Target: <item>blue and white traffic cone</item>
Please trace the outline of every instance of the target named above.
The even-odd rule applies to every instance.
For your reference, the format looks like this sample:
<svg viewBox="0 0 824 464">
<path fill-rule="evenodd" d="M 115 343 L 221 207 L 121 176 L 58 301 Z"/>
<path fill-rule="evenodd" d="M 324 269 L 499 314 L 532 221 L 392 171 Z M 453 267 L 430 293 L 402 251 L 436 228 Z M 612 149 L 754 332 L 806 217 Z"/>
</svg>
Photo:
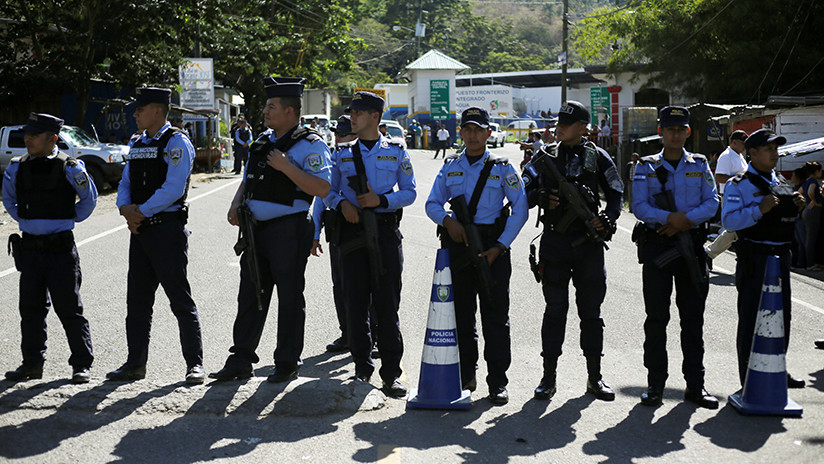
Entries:
<svg viewBox="0 0 824 464">
<path fill-rule="evenodd" d="M 413 389 L 410 393 L 407 406 L 411 408 L 438 409 L 469 409 L 471 405 L 470 391 L 461 389 L 460 365 L 456 325 L 455 309 L 453 297 L 451 272 L 449 264 L 449 253 L 447 249 L 439 249 L 437 253 L 426 332 L 424 343 L 418 389 Z"/>
<path fill-rule="evenodd" d="M 730 404 L 743 414 L 760 415 L 801 416 L 803 408 L 788 397 L 785 352 L 785 339 L 780 268 L 780 260 L 778 256 L 771 256 L 767 259 L 759 309 L 745 383 L 743 391 L 729 396 Z"/>
</svg>

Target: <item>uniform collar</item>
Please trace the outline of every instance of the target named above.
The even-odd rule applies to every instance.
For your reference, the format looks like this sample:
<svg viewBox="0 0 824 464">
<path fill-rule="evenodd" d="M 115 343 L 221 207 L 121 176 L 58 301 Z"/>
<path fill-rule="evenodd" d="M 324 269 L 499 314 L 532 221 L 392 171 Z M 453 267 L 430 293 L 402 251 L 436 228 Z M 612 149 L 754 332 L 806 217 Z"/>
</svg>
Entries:
<svg viewBox="0 0 824 464">
<path fill-rule="evenodd" d="M 770 172 L 770 176 L 771 177 L 767 178 L 763 176 L 753 167 L 751 163 L 748 163 L 748 166 L 747 171 L 759 176 L 770 182 L 771 184 L 774 183 L 778 182 L 778 178 L 777 178 L 775 169 L 771 170 Z"/>
<path fill-rule="evenodd" d="M 163 133 L 171 127 L 171 123 L 167 120 L 166 122 L 151 139 L 158 140 L 162 137 Z M 148 139 L 150 138 L 147 133 L 145 129 L 142 134 L 142 138 Z"/>
<path fill-rule="evenodd" d="M 682 161 L 686 163 L 690 163 L 693 164 L 698 162 L 694 157 L 692 153 L 688 152 L 685 148 L 682 148 L 682 156 L 678 164 L 680 165 Z M 665 163 L 663 162 L 667 160 L 665 160 L 664 155 L 664 151 L 663 149 L 656 155 L 661 163 L 656 163 L 662 165 L 666 164 L 671 166 L 669 162 Z"/>
</svg>

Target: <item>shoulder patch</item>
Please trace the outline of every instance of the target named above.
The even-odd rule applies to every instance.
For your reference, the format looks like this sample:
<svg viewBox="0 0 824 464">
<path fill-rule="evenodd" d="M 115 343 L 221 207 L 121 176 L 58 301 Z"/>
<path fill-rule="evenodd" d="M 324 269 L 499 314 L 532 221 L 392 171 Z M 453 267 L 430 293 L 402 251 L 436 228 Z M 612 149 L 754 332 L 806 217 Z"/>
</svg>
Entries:
<svg viewBox="0 0 824 464">
<path fill-rule="evenodd" d="M 85 171 L 81 171 L 74 176 L 74 181 L 78 188 L 83 189 L 89 188 L 88 187 L 88 177 Z"/>
<path fill-rule="evenodd" d="M 711 173 L 709 172 L 705 172 L 704 175 L 704 179 L 708 185 L 713 186 L 715 185 L 715 181 Z"/>
<path fill-rule="evenodd" d="M 323 165 L 323 157 L 319 154 L 310 154 L 306 159 L 307 166 L 314 172 L 319 172 Z"/>
<path fill-rule="evenodd" d="M 518 174 L 514 172 L 512 172 L 505 177 L 504 181 L 508 188 L 515 191 L 520 190 L 520 182 Z"/>
<path fill-rule="evenodd" d="M 410 159 L 407 157 L 402 160 L 400 166 L 403 172 L 407 175 L 411 176 L 413 173 L 413 168 Z"/>
<path fill-rule="evenodd" d="M 168 155 L 169 161 L 172 166 L 178 166 L 182 160 L 183 154 L 183 149 L 178 147 L 170 150 Z"/>
</svg>

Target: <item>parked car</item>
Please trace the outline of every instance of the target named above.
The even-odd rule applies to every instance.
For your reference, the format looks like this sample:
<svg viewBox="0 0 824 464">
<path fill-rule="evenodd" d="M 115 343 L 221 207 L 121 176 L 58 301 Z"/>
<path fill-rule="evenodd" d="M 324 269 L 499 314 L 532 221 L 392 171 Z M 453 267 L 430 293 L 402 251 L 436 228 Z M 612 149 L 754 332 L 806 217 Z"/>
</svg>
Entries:
<svg viewBox="0 0 824 464">
<path fill-rule="evenodd" d="M 502 130 L 500 124 L 496 123 L 490 123 L 489 126 L 492 131 L 487 141 L 487 144 L 492 146 L 493 149 L 499 146 L 503 147 L 505 143 L 508 134 L 506 131 Z"/>
<path fill-rule="evenodd" d="M 322 114 L 307 114 L 303 115 L 308 125 L 313 119 L 317 118 L 318 120 L 317 130 L 320 132 L 323 137 L 325 142 L 330 146 L 334 146 L 334 135 L 331 130 L 330 119 L 328 115 Z"/>
<path fill-rule="evenodd" d="M 379 124 L 386 124 L 387 128 L 387 132 L 391 141 L 399 143 L 401 143 L 405 149 L 407 147 L 405 138 L 406 132 L 401 125 L 397 122 L 393 120 L 381 120 Z"/>
<path fill-rule="evenodd" d="M 106 185 L 111 184 L 114 188 L 120 180 L 125 163 L 124 157 L 129 153 L 129 146 L 107 143 L 101 143 L 79 127 L 64 125 L 58 137 L 57 145 L 60 150 L 77 159 L 83 160 L 87 170 L 98 189 L 102 191 Z M 0 170 L 5 170 L 12 158 L 24 156 L 27 152 L 23 138 L 24 132 L 21 125 L 0 127 Z"/>
</svg>

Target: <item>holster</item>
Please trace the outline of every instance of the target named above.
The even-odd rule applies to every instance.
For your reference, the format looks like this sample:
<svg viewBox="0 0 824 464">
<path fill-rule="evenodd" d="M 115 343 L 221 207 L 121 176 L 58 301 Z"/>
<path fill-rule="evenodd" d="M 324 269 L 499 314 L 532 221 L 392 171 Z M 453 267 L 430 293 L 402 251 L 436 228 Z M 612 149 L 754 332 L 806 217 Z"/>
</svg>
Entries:
<svg viewBox="0 0 824 464">
<path fill-rule="evenodd" d="M 335 245 L 339 245 L 341 236 L 340 221 L 344 219 L 338 211 L 326 209 L 321 213 L 321 221 L 324 228 L 327 242 Z"/>
<path fill-rule="evenodd" d="M 631 238 L 632 242 L 636 244 L 637 248 L 637 255 L 639 265 L 644 263 L 643 255 L 644 257 L 644 251 L 646 244 L 646 231 L 647 227 L 641 222 L 637 222 L 634 227 L 632 231 Z"/>
<path fill-rule="evenodd" d="M 21 236 L 16 233 L 9 235 L 7 247 L 8 249 L 8 254 L 12 256 L 15 264 L 15 268 L 19 271 L 21 271 L 20 258 Z"/>
</svg>

